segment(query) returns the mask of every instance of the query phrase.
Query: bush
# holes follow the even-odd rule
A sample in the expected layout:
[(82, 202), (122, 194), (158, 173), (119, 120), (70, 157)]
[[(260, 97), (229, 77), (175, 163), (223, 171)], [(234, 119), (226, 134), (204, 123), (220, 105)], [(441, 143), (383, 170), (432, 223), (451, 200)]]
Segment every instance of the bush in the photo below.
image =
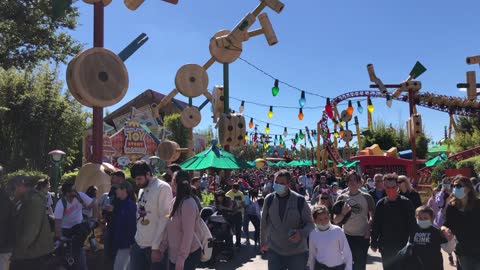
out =
[(37, 181), (41, 179), (47, 178), (49, 176), (42, 172), (33, 170), (20, 170), (13, 172), (6, 175), (2, 181), (0, 182), (0, 186), (4, 186), (7, 185), (9, 180), (16, 176), (29, 176), (33, 177), (33, 178), (35, 185)]
[(450, 160), (446, 160), (445, 162), (435, 167), (436, 168), (432, 171), (431, 176), (432, 183), (438, 183), (442, 180), (442, 176), (444, 175), (446, 169), (452, 168), (456, 168), (456, 164), (455, 162)]
[(470, 168), (475, 175), (476, 176), (479, 172), (475, 169), (477, 168), (475, 167), (480, 168), (480, 157), (474, 157), (464, 160), (463, 160), (457, 163), (457, 168)]
[(60, 186), (65, 183), (69, 183), (74, 184), (75, 182), (75, 180), (79, 172), (78, 170), (76, 171), (74, 171), (63, 174), (63, 175), (60, 180), (59, 186)]

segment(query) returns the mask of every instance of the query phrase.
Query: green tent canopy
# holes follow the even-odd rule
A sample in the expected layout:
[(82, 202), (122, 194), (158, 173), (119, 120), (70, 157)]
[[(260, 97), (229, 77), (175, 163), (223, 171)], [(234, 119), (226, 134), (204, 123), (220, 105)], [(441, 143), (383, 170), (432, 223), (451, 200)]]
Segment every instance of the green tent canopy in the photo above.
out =
[(428, 167), (436, 166), (446, 161), (447, 157), (446, 154), (441, 154), (429, 160), (425, 163), (425, 166)]
[(181, 168), (184, 170), (201, 170), (209, 168), (226, 169), (235, 169), (250, 168), (253, 166), (242, 160), (237, 158), (232, 154), (221, 149), (213, 145), (212, 147), (202, 152), (197, 154), (180, 164)]
[(350, 168), (356, 166), (357, 162), (358, 164), (359, 162), (358, 160), (352, 161), (344, 160), (344, 161), (338, 164), (337, 163), (337, 168), (343, 168), (341, 167)]

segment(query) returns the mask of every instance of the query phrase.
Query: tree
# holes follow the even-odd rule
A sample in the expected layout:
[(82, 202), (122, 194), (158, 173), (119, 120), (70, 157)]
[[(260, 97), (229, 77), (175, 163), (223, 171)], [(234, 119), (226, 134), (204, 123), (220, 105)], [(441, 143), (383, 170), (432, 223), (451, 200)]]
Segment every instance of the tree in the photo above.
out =
[(458, 117), (456, 123), (457, 121), (457, 131), (455, 134), (454, 140), (455, 150), (459, 152), (467, 149), (475, 147), (480, 146), (480, 118), (476, 117)]
[(66, 162), (67, 168), (81, 166), (80, 149), (81, 141), (86, 125), (87, 112), (82, 111), (81, 105), (72, 98), (68, 92), (62, 93), (62, 82), (58, 78), (57, 70), (52, 70), (46, 65), (31, 71), (17, 71), (13, 69), (6, 71), (0, 68), (0, 107), (8, 108), (0, 116), (0, 163), (4, 165), (9, 172), (24, 168), (45, 171), (48, 164), (48, 152), (55, 149), (60, 149), (66, 152)]
[[(179, 114), (172, 114), (164, 117), (164, 125), (168, 131), (169, 130), (170, 131), (174, 134), (168, 139), (177, 142), (180, 146), (181, 147), (186, 147), (188, 146), (189, 136), (188, 134), (190, 134), (189, 130), (183, 126), (180, 119), (181, 115)], [(186, 153), (182, 153), (180, 157), (176, 162), (179, 163), (187, 159)]]
[(423, 133), (422, 135), (416, 138), (416, 156), (421, 159), (427, 159), (428, 157), (428, 145), (430, 141)]
[(204, 136), (206, 140), (207, 148), (211, 145), (211, 141), (216, 137), (212, 126), (210, 125), (205, 129), (196, 131), (198, 134)]
[(55, 17), (52, 3), (56, 1), (48, 0), (2, 0), (0, 3), (0, 67), (7, 69), (14, 67), (18, 69), (32, 68), (44, 61), (52, 60), (56, 63), (61, 62), (65, 63), (68, 57), (77, 54), (81, 49), (81, 45), (68, 34), (62, 30), (70, 31), (75, 29), (77, 25), (78, 9), (72, 6), (66, 8), (65, 12), (59, 16)]

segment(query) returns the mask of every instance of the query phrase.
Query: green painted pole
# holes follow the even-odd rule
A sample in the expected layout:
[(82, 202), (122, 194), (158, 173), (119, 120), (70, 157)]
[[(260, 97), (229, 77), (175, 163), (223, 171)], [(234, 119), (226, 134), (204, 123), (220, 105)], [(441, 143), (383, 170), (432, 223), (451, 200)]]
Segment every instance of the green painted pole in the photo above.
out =
[(230, 113), (229, 102), (229, 65), (230, 64), (227, 63), (223, 64), (223, 77), (224, 83), (223, 81), (224, 87), (224, 113), (228, 114)]

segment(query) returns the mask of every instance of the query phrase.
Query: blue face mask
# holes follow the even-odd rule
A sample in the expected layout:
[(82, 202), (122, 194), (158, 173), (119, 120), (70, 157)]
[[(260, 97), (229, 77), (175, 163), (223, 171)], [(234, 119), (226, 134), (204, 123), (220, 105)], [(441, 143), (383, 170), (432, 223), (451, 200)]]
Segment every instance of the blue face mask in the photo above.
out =
[(281, 184), (274, 183), (273, 186), (274, 191), (280, 195), (283, 195), (286, 191), (286, 186)]
[(462, 199), (466, 196), (465, 192), (464, 187), (459, 188), (455, 187), (454, 189), (453, 187), (453, 192), (452, 192), (457, 199)]

